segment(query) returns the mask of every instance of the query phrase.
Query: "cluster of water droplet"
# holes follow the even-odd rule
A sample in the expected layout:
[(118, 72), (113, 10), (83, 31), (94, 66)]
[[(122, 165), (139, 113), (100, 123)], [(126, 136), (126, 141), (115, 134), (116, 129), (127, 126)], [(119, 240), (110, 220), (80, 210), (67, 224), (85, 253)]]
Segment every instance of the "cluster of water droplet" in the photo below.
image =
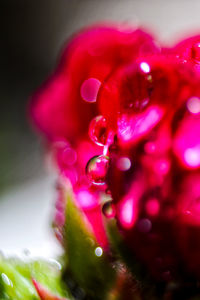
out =
[[(106, 185), (106, 178), (109, 166), (109, 161), (110, 159), (108, 155), (108, 148), (110, 141), (110, 133), (109, 131), (107, 122), (105, 118), (101, 115), (94, 117), (94, 119), (90, 122), (89, 129), (89, 136), (92, 142), (93, 142), (97, 145), (102, 147), (102, 153), (101, 155), (97, 155), (91, 158), (88, 162), (86, 166), (86, 173), (87, 177), (92, 184), (95, 185)], [(111, 201), (107, 201), (107, 202), (103, 204), (102, 209), (103, 214), (107, 217), (110, 218), (110, 217), (114, 217), (114, 205)]]
[[(136, 164), (147, 178), (148, 184), (142, 181), (136, 184), (129, 197), (124, 193), (120, 200), (113, 202), (111, 194), (102, 206), (102, 212), (108, 219), (117, 216), (119, 222), (127, 233), (132, 228), (132, 236), (136, 237), (138, 243), (142, 245), (141, 236), (146, 242), (155, 234), (155, 224), (160, 215), (168, 220), (173, 217), (175, 210), (174, 204), (161, 204), (162, 195), (147, 195), (153, 186), (163, 193), (168, 193), (165, 184), (166, 180), (170, 181), (169, 177), (180, 168), (182, 173), (184, 168), (192, 170), (200, 166), (200, 158), (199, 135), (192, 134), (192, 126), (200, 128), (198, 117), (200, 112), (200, 99), (191, 89), (187, 96), (182, 97), (181, 92), (176, 94), (181, 104), (173, 104), (173, 93), (176, 80), (181, 85), (187, 78), (187, 67), (182, 74), (176, 75), (166, 65), (166, 61), (160, 63), (158, 58), (156, 62), (159, 68), (152, 73), (151, 64), (145, 61), (140, 62), (136, 67), (127, 69), (127, 77), (122, 73), (114, 73), (115, 79), (119, 84), (118, 99), (115, 93), (116, 85), (113, 89), (112, 80), (110, 87), (106, 89), (104, 106), (106, 115), (99, 115), (92, 119), (89, 126), (89, 136), (91, 141), (102, 148), (102, 153), (91, 158), (86, 165), (86, 176), (93, 186), (106, 186), (108, 173), (112, 160), (110, 148), (115, 147), (114, 138), (117, 136), (121, 143), (127, 143), (130, 152), (127, 151), (126, 155), (122, 155), (123, 151), (116, 155), (114, 170), (111, 176), (116, 172), (121, 172), (118, 181), (112, 180), (120, 186), (131, 182), (133, 166), (133, 155), (128, 153), (138, 151)], [(101, 84), (93, 79), (83, 83), (85, 84), (94, 84), (93, 93), (87, 89), (88, 94), (86, 98), (86, 85), (81, 90), (83, 100), (91, 103), (96, 101)], [(200, 43), (195, 43), (190, 49), (190, 58), (198, 66), (200, 59)], [(191, 208), (185, 207), (187, 222), (192, 222), (190, 216), (199, 214), (199, 203)], [(114, 120), (112, 110), (118, 114), (117, 129), (109, 125)], [(172, 156), (169, 152), (173, 151), (173, 158), (177, 160), (175, 166), (171, 165)], [(172, 63), (172, 69), (180, 68), (178, 56), (178, 64)], [(166, 250), (173, 258), (173, 253), (167, 248), (162, 250), (164, 256)], [(185, 111), (184, 115), (180, 118), (183, 105)], [(157, 229), (157, 235), (161, 235), (162, 229)], [(173, 131), (173, 136), (167, 133), (165, 131)], [(164, 118), (167, 114), (170, 116), (168, 121)], [(174, 197), (173, 190), (169, 197)], [(128, 174), (130, 180), (123, 174)], [(104, 97), (104, 90), (100, 96)], [(166, 269), (163, 274), (170, 271)], [(109, 86), (109, 80), (105, 83)], [(117, 185), (115, 189), (121, 189)], [(155, 242), (156, 248), (159, 243)], [(184, 79), (178, 77), (183, 75)], [(189, 197), (191, 192), (187, 191)], [(152, 240), (150, 247), (154, 244)], [(105, 106), (108, 100), (108, 107)], [(110, 101), (108, 96), (110, 91)], [(110, 115), (112, 120), (108, 119)], [(134, 178), (138, 179), (136, 174)], [(170, 99), (170, 91), (172, 96)]]

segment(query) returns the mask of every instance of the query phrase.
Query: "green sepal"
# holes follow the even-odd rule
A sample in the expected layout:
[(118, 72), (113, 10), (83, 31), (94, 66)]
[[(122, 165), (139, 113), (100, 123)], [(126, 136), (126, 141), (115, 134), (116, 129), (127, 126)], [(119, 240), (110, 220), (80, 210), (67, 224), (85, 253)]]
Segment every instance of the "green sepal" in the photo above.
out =
[(7, 259), (3, 257), (0, 257), (0, 300), (4, 299), (15, 300), (20, 300), (24, 299), (29, 300), (34, 300), (39, 299), (38, 295), (34, 287), (32, 282), (32, 278), (36, 279), (41, 284), (48, 289), (48, 290), (56, 295), (69, 298), (69, 294), (64, 287), (61, 281), (61, 272), (58, 268), (56, 264), (50, 261), (42, 260), (34, 260), (27, 262), (21, 260), (16, 258)]
[(103, 299), (107, 299), (107, 295), (112, 286), (115, 279), (115, 271), (109, 262), (107, 256), (105, 252), (99, 257), (95, 255), (95, 249), (99, 246), (96, 241), (89, 227), (85, 221), (82, 213), (77, 207), (74, 203), (72, 194), (67, 193), (66, 214), (66, 221), (64, 229), (64, 244), (68, 263), (67, 264), (66, 274), (73, 279), (76, 284), (81, 287), (82, 290), (85, 295), (86, 299)]

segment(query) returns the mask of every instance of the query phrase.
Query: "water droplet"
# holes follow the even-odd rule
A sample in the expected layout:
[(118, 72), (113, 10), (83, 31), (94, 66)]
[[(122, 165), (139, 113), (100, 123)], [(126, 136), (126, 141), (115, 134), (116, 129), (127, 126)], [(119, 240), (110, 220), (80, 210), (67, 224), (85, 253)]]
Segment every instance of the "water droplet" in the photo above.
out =
[(127, 157), (122, 157), (118, 159), (117, 164), (117, 168), (122, 171), (126, 171), (130, 169), (131, 165), (131, 162), (129, 158)]
[(91, 103), (96, 102), (97, 96), (101, 83), (98, 79), (94, 78), (89, 78), (82, 83), (80, 91), (81, 96), (84, 101), (89, 102)]
[(142, 218), (144, 219), (139, 220), (137, 226), (137, 227), (140, 232), (147, 233), (151, 230), (152, 226), (152, 224), (150, 220), (146, 218)]
[(62, 268), (62, 264), (61, 266), (60, 262), (55, 259), (51, 258), (50, 259), (49, 257), (48, 262), (52, 264), (52, 266), (56, 268), (57, 270), (61, 270)]
[(106, 202), (105, 202), (102, 208), (102, 211), (105, 216), (105, 217), (110, 218), (114, 218), (116, 213), (115, 208), (113, 201), (108, 201)]
[(196, 114), (200, 113), (200, 98), (196, 97), (190, 97), (192, 98), (188, 99), (187, 104), (186, 102), (187, 108), (192, 114)]
[(103, 251), (101, 247), (96, 247), (95, 250), (95, 254), (97, 257), (101, 257), (103, 253)]
[(193, 59), (197, 62), (199, 63), (200, 61), (200, 43), (197, 43), (193, 45), (191, 49), (191, 55), (192, 59)]
[(91, 121), (89, 128), (89, 135), (91, 140), (98, 145), (102, 146), (107, 144), (106, 143), (108, 138), (108, 129), (106, 119), (102, 116), (101, 115), (96, 117)]
[(1, 276), (4, 283), (5, 284), (9, 286), (13, 287), (13, 283), (12, 282), (5, 273), (2, 273)]
[(109, 157), (102, 155), (98, 156), (95, 156), (89, 160), (86, 166), (86, 173), (89, 180), (94, 184), (100, 185), (105, 184), (105, 181), (108, 168), (109, 164)]

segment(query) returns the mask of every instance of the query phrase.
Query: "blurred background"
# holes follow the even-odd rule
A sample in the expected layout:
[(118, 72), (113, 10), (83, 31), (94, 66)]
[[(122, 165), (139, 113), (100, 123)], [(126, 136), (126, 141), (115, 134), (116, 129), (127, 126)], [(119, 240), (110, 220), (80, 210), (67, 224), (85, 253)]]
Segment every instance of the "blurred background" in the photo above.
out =
[(160, 40), (170, 44), (187, 33), (200, 32), (200, 0), (195, 0), (100, 0), (0, 0), (0, 37), (1, 41), (0, 54), (0, 101), (1, 105), (0, 132), (0, 250), (6, 253), (19, 254), (28, 248), (33, 255), (53, 256), (60, 251), (51, 232), (50, 223), (54, 201), (54, 191), (55, 175), (47, 172), (44, 167), (42, 149), (39, 138), (32, 132), (26, 112), (29, 98), (35, 89), (45, 80), (55, 67), (60, 51), (64, 43), (70, 35), (81, 27), (96, 21), (113, 20), (141, 25), (151, 31), (155, 32)]

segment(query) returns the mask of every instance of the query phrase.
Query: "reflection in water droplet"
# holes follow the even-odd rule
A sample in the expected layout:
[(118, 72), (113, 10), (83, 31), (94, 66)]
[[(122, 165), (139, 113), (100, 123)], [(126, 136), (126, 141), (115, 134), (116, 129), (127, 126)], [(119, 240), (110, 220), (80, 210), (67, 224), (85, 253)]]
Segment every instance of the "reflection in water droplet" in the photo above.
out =
[(86, 174), (89, 180), (94, 184), (100, 185), (105, 184), (105, 181), (107, 172), (109, 165), (109, 159), (107, 156), (101, 155), (99, 156), (95, 156), (89, 160), (86, 166)]
[(114, 218), (116, 213), (115, 208), (113, 201), (108, 201), (106, 202), (105, 202), (102, 208), (102, 211), (105, 216), (105, 217), (110, 218)]
[(81, 96), (84, 101), (92, 103), (92, 102), (96, 102), (97, 96), (101, 83), (98, 79), (94, 78), (89, 78), (82, 83), (80, 91)]
[(106, 144), (108, 136), (108, 129), (106, 119), (102, 116), (101, 115), (96, 117), (91, 121), (89, 128), (89, 135), (91, 140), (98, 145), (102, 146)]
[(95, 247), (95, 254), (97, 257), (101, 257), (103, 253), (103, 251), (101, 247), (97, 247), (96, 249)]

